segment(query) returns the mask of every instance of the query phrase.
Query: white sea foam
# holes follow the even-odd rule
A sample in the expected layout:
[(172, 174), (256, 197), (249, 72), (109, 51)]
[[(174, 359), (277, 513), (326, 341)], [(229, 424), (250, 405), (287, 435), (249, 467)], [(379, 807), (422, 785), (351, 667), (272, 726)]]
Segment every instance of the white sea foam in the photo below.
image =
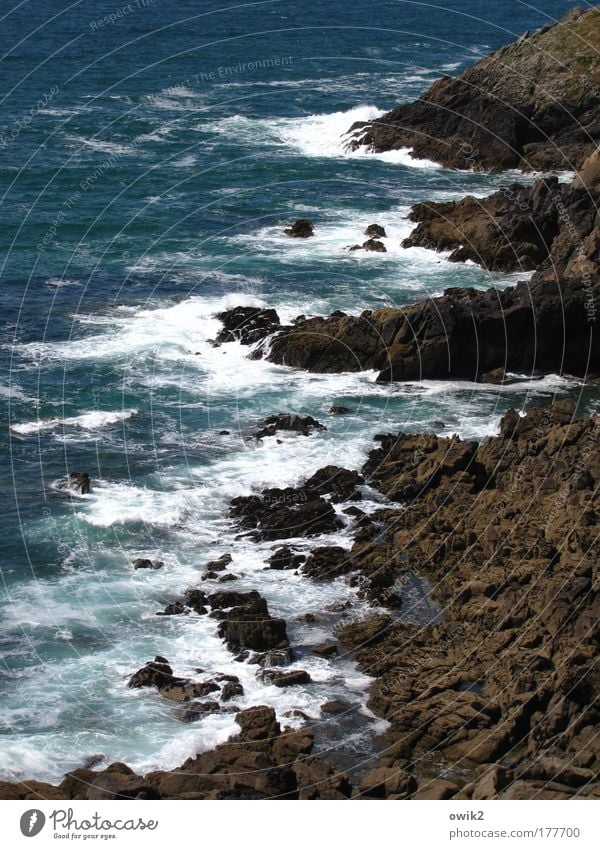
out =
[(42, 431), (62, 427), (66, 428), (73, 427), (91, 431), (126, 420), (139, 412), (136, 408), (127, 410), (110, 412), (96, 410), (76, 416), (63, 418), (55, 417), (11, 425), (11, 431), (21, 435), (28, 435)]
[(335, 158), (361, 158), (367, 156), (376, 159), (413, 168), (439, 168), (439, 164), (426, 160), (419, 160), (409, 157), (409, 148), (383, 153), (373, 153), (361, 147), (352, 152), (348, 147), (350, 127), (356, 122), (367, 122), (375, 120), (385, 113), (372, 104), (334, 113), (316, 114), (298, 118), (252, 119), (242, 115), (236, 115), (222, 121), (206, 125), (205, 129), (221, 135), (234, 135), (249, 145), (261, 146), (265, 144), (288, 149), (308, 157)]

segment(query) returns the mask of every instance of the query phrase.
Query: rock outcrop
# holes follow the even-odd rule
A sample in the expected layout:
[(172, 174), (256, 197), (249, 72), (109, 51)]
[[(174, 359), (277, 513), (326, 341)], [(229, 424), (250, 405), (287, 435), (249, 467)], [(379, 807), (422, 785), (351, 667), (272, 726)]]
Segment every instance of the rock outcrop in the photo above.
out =
[[(499, 435), (481, 444), (405, 434), (383, 436), (362, 470), (373, 485), (405, 506), (395, 514), (385, 511), (386, 530), (362, 561), (389, 563), (396, 578), (415, 571), (428, 579), (444, 609), (442, 621), (429, 625), (376, 617), (338, 630), (341, 646), (353, 651), (365, 672), (378, 678), (368, 705), (391, 723), (385, 750), (374, 771), (363, 778), (358, 795), (381, 798), (599, 798), (600, 751), (596, 733), (600, 717), (595, 696), (600, 681), (595, 663), (599, 637), (598, 559), (595, 553), (599, 519), (600, 417), (576, 419), (572, 402), (558, 402), (551, 407), (531, 410), (523, 417), (511, 410), (502, 421)], [(360, 544), (349, 553), (360, 565)]]
[(600, 139), (600, 126), (597, 119), (600, 87), (600, 12), (596, 7), (585, 11), (574, 9), (560, 22), (530, 35), (526, 33), (515, 42), (482, 59), (458, 78), (446, 76), (434, 83), (417, 101), (400, 106), (373, 122), (353, 124), (347, 137), (352, 147), (366, 146), (377, 152), (411, 147), (413, 157), (430, 159), (452, 168), (501, 171), (506, 169), (543, 170), (553, 169), (576, 170), (597, 146)]
[(297, 238), (307, 238), (314, 235), (314, 224), (308, 219), (297, 219), (291, 227), (284, 230), (284, 233), (290, 237)]
[(327, 761), (312, 754), (314, 735), (309, 729), (281, 729), (273, 709), (265, 706), (258, 706), (238, 713), (235, 720), (241, 730), (227, 742), (210, 751), (189, 759), (177, 769), (170, 771), (156, 771), (140, 777), (124, 764), (114, 763), (104, 770), (78, 769), (68, 774), (58, 786), (35, 781), (18, 783), (0, 782), (0, 798), (11, 799), (115, 800), (122, 799), (348, 799), (353, 791), (348, 777)]
[(597, 225), (600, 206), (600, 191), (595, 185), (597, 168), (600, 172), (600, 156), (594, 153), (570, 185), (559, 184), (557, 177), (545, 178), (528, 187), (515, 184), (506, 186), (487, 198), (480, 199), (469, 196), (462, 200), (443, 203), (421, 203), (412, 208), (409, 218), (419, 224), (403, 244), (405, 248), (417, 246), (442, 251), (452, 251), (448, 260), (456, 262), (470, 260), (492, 271), (529, 271), (541, 266), (540, 274), (550, 272), (564, 281), (572, 278), (575, 270), (587, 262), (590, 274), (596, 282), (600, 279), (598, 262), (600, 241)]
[(307, 319), (281, 331), (272, 341), (269, 357), (273, 362), (317, 372), (378, 370), (378, 382), (458, 378), (476, 381), (484, 374), (499, 368), (518, 373), (555, 372), (583, 376), (600, 374), (600, 343), (598, 335), (593, 332), (599, 286), (588, 276), (577, 277), (572, 261), (564, 271), (570, 278), (566, 284), (553, 278), (553, 274), (541, 269), (530, 285), (524, 282), (503, 290), (447, 289), (443, 295), (402, 309), (383, 309), (352, 316)]

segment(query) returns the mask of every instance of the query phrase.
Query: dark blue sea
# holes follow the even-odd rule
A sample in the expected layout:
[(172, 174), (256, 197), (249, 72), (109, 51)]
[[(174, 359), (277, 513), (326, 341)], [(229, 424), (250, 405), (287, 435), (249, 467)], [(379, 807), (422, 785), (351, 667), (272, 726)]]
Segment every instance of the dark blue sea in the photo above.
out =
[[(273, 614), (286, 617), (292, 642), (299, 646), (332, 636), (327, 616), (315, 627), (295, 621), (300, 614), (350, 600), (354, 617), (366, 611), (344, 579), (318, 585), (299, 575), (264, 569), (273, 546), (237, 538), (226, 517), (228, 499), (264, 486), (293, 484), (329, 462), (358, 469), (379, 431), (434, 431), (479, 439), (496, 432), (502, 413), (581, 392), (577, 381), (557, 374), (507, 387), (441, 381), (383, 386), (375, 383), (375, 373), (314, 375), (249, 359), (237, 343), (212, 348), (219, 310), (240, 304), (273, 306), (283, 318), (408, 304), (452, 286), (505, 287), (522, 278), (446, 262), (445, 255), (399, 246), (412, 227), (406, 213), (418, 200), (483, 196), (508, 179), (534, 177), (451, 171), (411, 159), (406, 150), (382, 155), (346, 151), (342, 137), (351, 125), (416, 97), (443, 73), (455, 75), (492, 49), (565, 14), (572, 0), (525, 2), (366, 0), (295, 3), (281, 0), (230, 5), (220, 0), (80, 0), (5, 0), (0, 11), (0, 130), (2, 335), (0, 353), (2, 580), (0, 619), (0, 777), (56, 778), (97, 753), (142, 770), (176, 766), (190, 755), (226, 739), (235, 728), (234, 714), (212, 715), (197, 723), (182, 724), (171, 704), (149, 690), (128, 690), (126, 677), (157, 653), (166, 656), (179, 674), (236, 673), (246, 688), (239, 707), (265, 703), (317, 717), (321, 703), (337, 696), (361, 705), (362, 723), (330, 736), (335, 746), (362, 754), (382, 727), (364, 706), (369, 679), (347, 658), (328, 660), (302, 653), (294, 665), (309, 671), (314, 684), (281, 690), (257, 681), (255, 665), (234, 662), (208, 617), (156, 617), (155, 612), (199, 581), (204, 563), (230, 551), (238, 589), (259, 589)], [(262, 417), (282, 410), (311, 414), (328, 427), (311, 438), (247, 439)], [(387, 254), (346, 251), (374, 221), (386, 227)], [(90, 495), (67, 494), (56, 485), (71, 471), (88, 471), (94, 484)], [(310, 217), (317, 229), (313, 239), (290, 240), (281, 231), (298, 217)], [(164, 561), (160, 571), (132, 570), (137, 556)], [(332, 403), (349, 406), (349, 416), (328, 416)], [(300, 541), (300, 551), (332, 540)], [(349, 530), (334, 543), (351, 545)]]

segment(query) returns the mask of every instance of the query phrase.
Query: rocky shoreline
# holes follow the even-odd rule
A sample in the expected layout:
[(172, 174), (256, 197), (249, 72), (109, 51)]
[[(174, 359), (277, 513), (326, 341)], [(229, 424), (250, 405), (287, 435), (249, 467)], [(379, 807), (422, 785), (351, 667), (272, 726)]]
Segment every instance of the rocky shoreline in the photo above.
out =
[[(353, 707), (335, 700), (322, 704), (320, 718), (304, 716), (301, 728), (282, 727), (272, 707), (262, 705), (243, 710), (236, 703), (244, 688), (236, 675), (178, 677), (166, 657), (158, 656), (130, 675), (128, 687), (146, 688), (177, 706), (182, 721), (193, 722), (211, 713), (234, 713), (239, 732), (228, 741), (172, 770), (139, 775), (123, 764), (73, 770), (58, 786), (36, 781), (0, 782), (2, 799), (492, 799), (600, 799), (600, 756), (597, 658), (600, 614), (597, 559), (600, 417), (579, 417), (574, 402), (558, 401), (548, 407), (505, 413), (498, 435), (479, 443), (431, 434), (380, 434), (361, 469), (325, 466), (296, 487), (266, 489), (231, 501), (232, 532), (275, 545), (265, 568), (299, 571), (308, 581), (346, 580), (374, 612), (361, 621), (339, 620), (330, 641), (315, 640), (309, 651), (334, 663), (338, 656), (352, 656), (364, 673), (374, 678), (367, 707), (389, 725), (363, 771), (355, 777), (317, 750), (320, 727)], [(455, 378), (508, 382), (515, 375), (556, 372), (588, 379), (600, 375), (600, 347), (594, 323), (600, 284), (600, 246), (597, 211), (600, 198), (600, 166), (594, 130), (598, 109), (589, 88), (599, 74), (595, 60), (586, 64), (586, 85), (577, 60), (562, 64), (573, 38), (594, 40), (600, 30), (599, 11), (573, 11), (562, 23), (525, 38), (481, 61), (458, 80), (443, 79), (420, 99), (359, 130), (359, 141), (381, 151), (405, 146), (453, 167), (465, 167), (460, 145), (479, 148), (469, 167), (580, 168), (571, 185), (549, 177), (529, 187), (511, 184), (488, 198), (416, 205), (411, 216), (417, 227), (404, 244), (451, 252), (451, 261), (474, 261), (491, 270), (534, 272), (531, 279), (502, 290), (448, 289), (443, 296), (402, 308), (298, 319), (284, 327), (275, 310), (240, 306), (219, 314), (223, 327), (213, 344), (242, 343), (253, 357), (315, 372), (378, 371), (378, 382)], [(206, 564), (200, 585), (187, 588), (156, 615), (211, 617), (236, 663), (256, 664), (258, 678), (280, 688), (311, 684), (309, 673), (297, 667), (285, 620), (271, 615), (266, 601), (257, 591), (235, 592), (227, 554)], [(276, 437), (282, 430), (307, 438), (325, 429), (315, 418), (281, 414), (268, 418), (253, 438)], [(327, 534), (334, 539), (341, 530), (352, 533), (352, 547), (327, 543), (302, 554), (290, 541)], [(419, 620), (406, 615), (414, 585), (435, 602), (435, 615)], [(389, 505), (370, 512), (360, 508), (366, 486)], [(563, 96), (550, 107), (540, 92), (541, 81)], [(74, 474), (67, 483), (89, 492), (89, 476)], [(132, 568), (159, 569), (161, 562), (139, 559)], [(291, 237), (310, 238), (308, 221)], [(567, 122), (565, 102), (577, 107)], [(306, 611), (304, 622), (316, 622), (315, 612)]]
[[(314, 647), (325, 656), (350, 651), (365, 672), (376, 678), (367, 706), (389, 722), (375, 765), (363, 774), (357, 787), (332, 761), (313, 753), (317, 721), (298, 729), (282, 728), (268, 705), (237, 712), (238, 736), (172, 770), (140, 776), (121, 763), (102, 770), (80, 769), (68, 774), (58, 787), (38, 782), (0, 783), (0, 797), (25, 799), (194, 798), (368, 798), (411, 799), (486, 798), (529, 799), (600, 798), (596, 654), (598, 646), (597, 544), (600, 416), (577, 419), (573, 402), (561, 401), (521, 416), (512, 409), (503, 417), (499, 435), (480, 444), (426, 434), (382, 434), (360, 472), (331, 467), (321, 470), (301, 486), (287, 491), (274, 521), (269, 514), (273, 490), (235, 501), (231, 508), (236, 521), (263, 539), (297, 536), (299, 527), (312, 536), (331, 523), (331, 499), (347, 507), (355, 522), (352, 549), (316, 548), (308, 558), (293, 560), (293, 549), (276, 553), (310, 580), (329, 581), (344, 574), (361, 595), (381, 610), (365, 620), (339, 625), (332, 643)], [(208, 595), (199, 588), (189, 592), (164, 615), (213, 615), (220, 621), (219, 632), (239, 662), (259, 662), (260, 674), (287, 686), (308, 682), (285, 668), (293, 657), (283, 620), (273, 619), (259, 593), (216, 592)], [(178, 703), (192, 721), (213, 710), (234, 710), (240, 684), (231, 675), (197, 683), (174, 676), (166, 658), (156, 658), (132, 676), (128, 686), (156, 688), (162, 696)], [(404, 588), (414, 576), (428, 580), (441, 613), (428, 623), (408, 622), (400, 615), (407, 600)], [(355, 488), (362, 480), (397, 504), (368, 515), (361, 512)], [(322, 722), (339, 708), (323, 704)]]
[(599, 144), (600, 132), (597, 121), (600, 86), (600, 12), (596, 7), (584, 11), (577, 6), (561, 21), (531, 34), (527, 31), (516, 41), (483, 58), (458, 78), (446, 76), (433, 84), (417, 101), (400, 106), (373, 122), (353, 124), (346, 137), (349, 148), (364, 147), (377, 153), (409, 147), (414, 158), (433, 160), (451, 168), (500, 171), (517, 168), (527, 171), (558, 169), (576, 171)]

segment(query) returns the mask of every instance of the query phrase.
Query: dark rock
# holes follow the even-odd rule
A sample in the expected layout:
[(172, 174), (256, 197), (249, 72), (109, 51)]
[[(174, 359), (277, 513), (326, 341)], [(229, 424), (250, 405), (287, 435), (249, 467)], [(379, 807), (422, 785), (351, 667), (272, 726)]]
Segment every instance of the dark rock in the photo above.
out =
[(386, 237), (386, 232), (384, 227), (380, 225), (376, 224), (371, 224), (364, 230), (364, 235), (377, 238)]
[(160, 690), (173, 685), (179, 684), (185, 680), (174, 676), (171, 666), (164, 658), (157, 656), (154, 661), (149, 662), (131, 676), (128, 683), (128, 687), (132, 688), (151, 687), (156, 687)]
[(480, 374), (503, 368), (509, 371), (527, 374), (539, 371), (588, 375), (591, 367), (600, 370), (600, 341), (591, 331), (595, 287), (600, 284), (600, 274), (596, 277), (595, 255), (600, 246), (590, 234), (588, 270), (591, 275), (587, 282), (582, 276), (576, 277), (575, 260), (566, 259), (566, 266), (555, 252), (556, 268), (564, 267), (570, 275), (568, 284), (550, 278), (553, 271), (541, 269), (530, 284), (521, 283), (503, 290), (449, 289), (442, 295), (402, 309), (384, 309), (373, 312), (368, 318), (348, 316), (342, 319), (310, 320), (285, 330), (273, 339), (269, 356), (272, 361), (317, 372), (337, 372), (379, 369), (378, 382), (457, 378), (476, 381)]
[(237, 307), (217, 314), (217, 318), (222, 322), (223, 328), (218, 334), (215, 341), (219, 344), (238, 341), (243, 345), (252, 345), (264, 339), (280, 328), (280, 320), (275, 310), (252, 307)]
[(223, 686), (221, 694), (221, 699), (223, 702), (228, 701), (235, 697), (244, 695), (244, 689), (242, 684), (238, 682), (228, 682)]
[[(377, 152), (411, 147), (413, 157), (431, 159), (453, 168), (497, 171), (513, 168), (528, 170), (572, 170), (597, 148), (600, 133), (597, 122), (597, 92), (600, 82), (598, 9), (592, 8), (578, 17), (572, 13), (552, 27), (502, 48), (482, 59), (456, 79), (446, 75), (437, 81), (415, 102), (401, 105), (372, 123), (355, 123), (351, 129), (351, 148), (362, 146)], [(571, 57), (579, 55), (582, 42), (590, 54), (583, 62), (573, 62)]]
[(134, 570), (142, 569), (146, 569), (157, 570), (164, 566), (164, 562), (156, 560), (153, 561), (148, 559), (139, 558), (131, 562)]
[(356, 708), (356, 705), (353, 705), (346, 701), (335, 699), (327, 702), (321, 705), (320, 709), (323, 716), (335, 716), (346, 713)]
[(83, 495), (91, 493), (91, 481), (88, 473), (73, 472), (68, 474), (66, 478), (57, 482), (56, 487), (61, 490), (74, 490)]
[(276, 570), (291, 570), (298, 569), (306, 559), (305, 555), (294, 554), (291, 548), (284, 546), (275, 551), (272, 556), (268, 559), (269, 567)]
[(314, 235), (314, 226), (310, 220), (306, 219), (297, 219), (291, 227), (284, 230), (285, 234), (291, 237), (298, 238), (307, 238)]
[(336, 546), (327, 546), (314, 549), (307, 558), (305, 563), (302, 568), (302, 573), (316, 581), (332, 580), (337, 577), (347, 574), (356, 569), (347, 550)]
[(264, 668), (274, 666), (284, 666), (288, 665), (292, 662), (293, 658), (292, 652), (290, 648), (272, 650), (251, 655), (249, 659), (250, 663), (259, 665)]
[(180, 709), (178, 716), (183, 722), (194, 722), (202, 719), (209, 714), (220, 712), (220, 707), (218, 703), (214, 701), (207, 701), (203, 702), (195, 701), (191, 701)]
[(255, 435), (257, 439), (273, 435), (280, 430), (294, 432), (308, 437), (314, 431), (325, 431), (326, 427), (310, 416), (303, 417), (295, 414), (277, 414), (266, 419), (264, 427), (257, 431)]
[(226, 642), (229, 649), (235, 653), (247, 648), (258, 652), (289, 647), (285, 620), (271, 617), (265, 600), (255, 591), (249, 593), (217, 593), (208, 597), (208, 602), (212, 608), (232, 607), (228, 612), (220, 614), (219, 634)]
[(215, 560), (210, 561), (204, 566), (207, 571), (217, 572), (224, 571), (227, 567), (232, 561), (232, 556), (228, 553), (222, 554), (222, 556)]
[(319, 657), (330, 658), (338, 654), (338, 649), (336, 643), (320, 643), (312, 646), (310, 650), (312, 654), (319, 656)]
[(351, 412), (350, 408), (342, 405), (332, 405), (328, 412), (332, 415), (345, 415)]
[(265, 669), (258, 673), (260, 679), (266, 683), (271, 684), (280, 688), (311, 683), (311, 679), (309, 673), (303, 670), (294, 670), (286, 672), (282, 672), (276, 669)]

